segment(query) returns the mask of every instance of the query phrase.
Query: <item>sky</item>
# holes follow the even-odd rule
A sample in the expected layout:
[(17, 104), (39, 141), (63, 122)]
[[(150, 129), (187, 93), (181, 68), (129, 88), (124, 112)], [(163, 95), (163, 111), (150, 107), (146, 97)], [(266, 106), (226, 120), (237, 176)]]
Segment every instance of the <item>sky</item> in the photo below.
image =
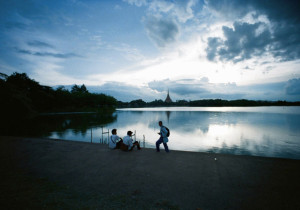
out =
[(168, 90), (173, 101), (180, 100), (220, 99), (231, 100), (239, 99), (300, 101), (300, 25), (299, 0), (274, 0), (270, 1), (254, 0), (177, 0), (62, 0), (0, 0), (0, 72), (9, 75), (15, 72), (24, 73), (41, 84), (56, 87), (62, 85), (66, 87), (85, 84), (90, 92), (108, 94), (123, 102), (139, 99), (149, 102), (158, 99), (165, 100)]

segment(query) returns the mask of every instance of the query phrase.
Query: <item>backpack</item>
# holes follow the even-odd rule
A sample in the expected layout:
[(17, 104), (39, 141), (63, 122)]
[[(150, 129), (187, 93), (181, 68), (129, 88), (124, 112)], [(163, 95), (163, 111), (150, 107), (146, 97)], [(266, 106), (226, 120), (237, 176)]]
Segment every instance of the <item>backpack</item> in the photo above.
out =
[(167, 127), (163, 126), (166, 128), (167, 132), (168, 132), (166, 136), (169, 137), (170, 135), (170, 131)]

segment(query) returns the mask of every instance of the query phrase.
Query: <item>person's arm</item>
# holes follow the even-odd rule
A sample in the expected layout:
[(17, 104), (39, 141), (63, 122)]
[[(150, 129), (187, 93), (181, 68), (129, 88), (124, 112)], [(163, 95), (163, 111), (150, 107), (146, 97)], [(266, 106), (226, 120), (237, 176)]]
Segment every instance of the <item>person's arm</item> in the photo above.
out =
[(116, 135), (116, 142), (120, 141), (122, 139), (120, 137)]
[(162, 127), (163, 129), (162, 125), (160, 128), (160, 132), (158, 133), (161, 137), (162, 135)]
[(126, 136), (124, 137), (123, 138), (123, 142), (126, 146), (127, 144), (127, 140)]
[(130, 148), (133, 147), (133, 139), (131, 137), (129, 141)]
[(114, 136), (112, 135), (110, 136), (110, 140), (114, 145), (116, 143), (114, 139)]

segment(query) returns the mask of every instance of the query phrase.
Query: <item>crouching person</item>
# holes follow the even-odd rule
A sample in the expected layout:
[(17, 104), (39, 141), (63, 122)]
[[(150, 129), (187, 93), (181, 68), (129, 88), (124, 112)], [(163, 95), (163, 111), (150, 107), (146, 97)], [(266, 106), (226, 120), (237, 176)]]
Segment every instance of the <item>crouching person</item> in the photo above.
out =
[(127, 136), (123, 137), (123, 142), (121, 146), (121, 149), (124, 151), (132, 151), (132, 150), (136, 145), (138, 150), (140, 150), (141, 149), (139, 143), (137, 141), (133, 142), (132, 135), (132, 131), (128, 131), (127, 134)]
[(112, 149), (120, 149), (121, 146), (123, 141), (122, 138), (120, 138), (117, 134), (117, 129), (113, 129), (112, 131), (112, 135), (110, 137), (109, 144), (109, 148)]

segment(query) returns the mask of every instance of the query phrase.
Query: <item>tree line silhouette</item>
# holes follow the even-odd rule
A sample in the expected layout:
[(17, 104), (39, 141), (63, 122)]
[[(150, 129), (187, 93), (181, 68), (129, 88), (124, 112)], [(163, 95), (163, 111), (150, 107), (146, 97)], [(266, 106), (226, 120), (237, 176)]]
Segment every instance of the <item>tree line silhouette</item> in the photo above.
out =
[(274, 101), (259, 101), (242, 99), (240, 100), (235, 100), (209, 99), (189, 101), (183, 100), (179, 100), (175, 102), (168, 103), (161, 100), (155, 100), (150, 102), (146, 102), (141, 99), (135, 100), (128, 102), (117, 101), (114, 97), (103, 94), (90, 93), (84, 84), (80, 86), (76, 85), (72, 86), (70, 91), (63, 86), (61, 86), (56, 89), (46, 86), (41, 85), (34, 80), (29, 78), (26, 73), (16, 73), (16, 72), (9, 76), (0, 72), (0, 98), (1, 96), (0, 110), (2, 119), (15, 119), (26, 118), (37, 115), (38, 113), (53, 112), (107, 112), (112, 113), (116, 107), (123, 108), (151, 107), (174, 106), (197, 106), (208, 107), (212, 106), (216, 107), (229, 106), (299, 106), (300, 102)]
[(213, 99), (193, 100), (195, 101), (177, 100), (179, 101), (169, 103), (162, 100), (155, 100), (151, 102), (146, 102), (141, 99), (137, 99), (139, 100), (134, 100), (130, 102), (124, 102), (118, 101), (118, 107), (121, 108), (130, 108), (151, 107), (172, 107), (176, 106), (181, 107), (185, 106), (190, 107), (237, 107), (258, 106), (300, 106), (300, 102), (274, 101), (264, 101), (248, 100), (244, 99), (236, 100), (231, 100)]
[(100, 112), (109, 110), (112, 114), (117, 104), (117, 100), (113, 97), (102, 94), (89, 93), (84, 84), (80, 86), (74, 85), (70, 91), (61, 86), (56, 89), (46, 86), (41, 85), (34, 80), (29, 78), (26, 73), (13, 73), (10, 77), (0, 72), (0, 92), (1, 102), (0, 106), (1, 118), (7, 120), (16, 120), (24, 118), (29, 118), (40, 113), (51, 112)]

